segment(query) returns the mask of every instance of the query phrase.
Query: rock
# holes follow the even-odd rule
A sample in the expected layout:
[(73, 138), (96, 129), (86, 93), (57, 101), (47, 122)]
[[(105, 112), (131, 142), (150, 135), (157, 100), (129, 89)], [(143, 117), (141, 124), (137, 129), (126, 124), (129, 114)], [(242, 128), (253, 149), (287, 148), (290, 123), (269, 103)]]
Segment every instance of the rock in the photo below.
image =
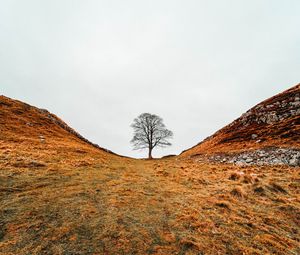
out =
[(279, 118), (278, 117), (276, 114), (276, 112), (273, 112), (267, 115), (266, 116), (266, 122), (267, 124), (271, 124), (278, 121)]
[(280, 159), (276, 158), (275, 158), (271, 161), (272, 165), (282, 165), (283, 163)]
[(248, 158), (245, 160), (246, 163), (250, 163), (254, 160), (252, 158)]
[(259, 136), (256, 134), (252, 134), (251, 137), (253, 139), (255, 139)]
[(299, 166), (300, 164), (300, 159), (298, 155), (298, 158), (296, 154), (292, 159), (289, 160), (288, 164), (291, 166)]
[(264, 149), (254, 150), (241, 153), (237, 154), (226, 155), (226, 157), (218, 155), (214, 155), (210, 157), (210, 160), (214, 162), (230, 163), (235, 164), (240, 166), (247, 165), (281, 165), (300, 166), (300, 149), (286, 148), (266, 148)]
[(296, 101), (291, 103), (292, 105), (297, 107), (300, 106), (300, 101)]
[(42, 143), (46, 142), (45, 141), (45, 137), (41, 135), (40, 134), (39, 138)]
[(234, 163), (238, 166), (243, 166), (244, 164), (244, 162), (242, 161), (237, 161)]

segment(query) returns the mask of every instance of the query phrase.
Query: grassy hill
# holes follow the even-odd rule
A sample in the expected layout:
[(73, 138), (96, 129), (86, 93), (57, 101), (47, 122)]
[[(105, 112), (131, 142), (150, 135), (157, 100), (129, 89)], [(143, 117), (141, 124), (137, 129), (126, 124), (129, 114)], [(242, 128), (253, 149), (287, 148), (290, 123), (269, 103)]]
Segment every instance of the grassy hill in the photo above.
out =
[(0, 97), (0, 254), (158, 254), (162, 255), (173, 254), (300, 254), (300, 182), (299, 167), (279, 166), (238, 166), (230, 164), (221, 164), (205, 163), (190, 157), (173, 157), (156, 160), (138, 160), (118, 156), (87, 141), (53, 114), (12, 99)]

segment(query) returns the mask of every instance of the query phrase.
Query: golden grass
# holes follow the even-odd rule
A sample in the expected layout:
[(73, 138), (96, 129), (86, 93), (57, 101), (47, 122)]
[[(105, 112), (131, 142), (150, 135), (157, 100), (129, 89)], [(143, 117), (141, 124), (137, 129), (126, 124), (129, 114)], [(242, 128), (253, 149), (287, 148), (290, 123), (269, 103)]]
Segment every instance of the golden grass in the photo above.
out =
[[(48, 129), (53, 124), (45, 123), (33, 130), (13, 115), (11, 119), (1, 125), (0, 142), (0, 255), (49, 254), (180, 254), (287, 254), (294, 255), (300, 253), (300, 169), (284, 167), (240, 167), (228, 165), (202, 163), (187, 159), (175, 157), (159, 160), (137, 160), (119, 157), (94, 148), (65, 131), (55, 127)], [(27, 123), (28, 112), (21, 118)], [(41, 140), (38, 135), (42, 132), (45, 139)]]
[[(294, 105), (294, 101), (295, 97), (300, 95), (300, 84), (299, 84), (291, 88), (264, 101), (259, 104), (262, 108), (258, 111), (265, 114), (270, 111), (275, 112), (282, 115), (283, 113), (290, 117), (286, 117), (277, 122), (271, 124), (261, 123), (254, 121), (257, 117), (257, 109), (255, 108), (250, 109), (251, 114), (248, 118), (247, 126), (243, 121), (243, 116), (237, 119), (200, 143), (182, 153), (181, 157), (204, 155), (221, 154), (232, 154), (265, 148), (279, 147), (280, 148), (300, 148), (300, 115), (289, 116), (292, 111), (297, 111), (300, 106)], [(254, 133), (258, 137), (255, 139), (251, 138)], [(280, 103), (284, 105), (279, 107)]]
[[(127, 159), (109, 155), (103, 156), (101, 151), (97, 152), (93, 148), (79, 147), (89, 153), (77, 153), (69, 144), (65, 149), (54, 146), (53, 150), (60, 150), (58, 155), (49, 148), (43, 152), (16, 148), (2, 143), (2, 147), (9, 148), (9, 153), (1, 154), (0, 191), (1, 200), (0, 213), (1, 220), (0, 243), (1, 254), (299, 254), (300, 208), (299, 168), (273, 167), (249, 167), (241, 169), (237, 167), (225, 165), (211, 165), (185, 160), (171, 159), (150, 161)], [(19, 157), (24, 162), (34, 160), (42, 163), (41, 167), (25, 164), (15, 165)], [(230, 178), (233, 172), (241, 172), (245, 173), (242, 177), (235, 179)], [(264, 174), (260, 177), (256, 177), (258, 181), (252, 181), (251, 176), (258, 176)]]

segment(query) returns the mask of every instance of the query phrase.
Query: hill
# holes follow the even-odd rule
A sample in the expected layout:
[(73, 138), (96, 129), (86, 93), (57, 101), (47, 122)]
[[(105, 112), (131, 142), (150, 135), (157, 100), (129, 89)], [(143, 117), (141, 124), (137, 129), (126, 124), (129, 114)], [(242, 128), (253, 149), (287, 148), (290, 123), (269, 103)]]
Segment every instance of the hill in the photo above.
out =
[(117, 156), (88, 142), (53, 114), (18, 101), (1, 96), (0, 106), (0, 255), (7, 255), (57, 255), (97, 255), (148, 254), (164, 255), (175, 254), (181, 255), (202, 254), (208, 255), (225, 254), (233, 255), (300, 254), (300, 230), (299, 167), (279, 166), (240, 166), (217, 163), (203, 162), (187, 157), (171, 157), (155, 160), (138, 160)]
[[(59, 162), (58, 156), (63, 160), (68, 161), (69, 156), (73, 153), (77, 157), (79, 162), (83, 155), (87, 155), (89, 153), (101, 155), (103, 160), (111, 157), (114, 153), (97, 145), (87, 140), (55, 115), (44, 109), (40, 109), (22, 102), (4, 96), (0, 96), (0, 142), (2, 153), (2, 160), (4, 160), (6, 155), (14, 156), (15, 164), (20, 165), (45, 165), (44, 160), (49, 160), (50, 156), (54, 158)], [(65, 159), (62, 155), (66, 155)]]
[(249, 110), (240, 117), (214, 134), (195, 146), (183, 152), (180, 156), (187, 156), (208, 158), (213, 161), (243, 164), (277, 164), (300, 165), (300, 84), (291, 88), (260, 103)]

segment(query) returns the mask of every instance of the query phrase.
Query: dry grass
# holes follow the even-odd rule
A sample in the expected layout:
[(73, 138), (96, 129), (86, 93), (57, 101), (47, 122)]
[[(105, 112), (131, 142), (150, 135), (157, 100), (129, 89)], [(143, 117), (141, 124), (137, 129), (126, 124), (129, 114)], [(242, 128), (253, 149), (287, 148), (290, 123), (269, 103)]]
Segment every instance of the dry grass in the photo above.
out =
[[(300, 116), (299, 114), (287, 117), (277, 122), (271, 124), (261, 123), (254, 121), (257, 117), (257, 109), (251, 108), (251, 114), (248, 118), (248, 122), (246, 125), (243, 121), (243, 116), (237, 119), (200, 143), (182, 153), (183, 157), (215, 154), (233, 154), (257, 149), (277, 147), (282, 148), (300, 148)], [(270, 112), (277, 112), (279, 115), (284, 113), (288, 116), (291, 111), (297, 111), (300, 107), (293, 104), (295, 96), (300, 94), (300, 84), (295, 86), (260, 103), (259, 106), (261, 106), (260, 113), (266, 114)], [(285, 107), (280, 108), (279, 105), (283, 102), (285, 102)], [(251, 138), (253, 134), (257, 135), (256, 139)]]
[[(283, 167), (238, 167), (227, 165), (213, 165), (175, 157), (159, 160), (148, 161), (123, 158), (98, 150), (60, 129), (55, 127), (49, 129), (46, 123), (31, 130), (30, 126), (24, 125), (13, 115), (12, 122), (8, 121), (1, 124), (0, 156), (0, 255), (27, 254), (182, 254), (300, 254), (300, 169)], [(38, 137), (42, 131), (45, 141)], [(20, 117), (27, 123), (26, 115)], [(234, 172), (238, 177), (230, 178)]]
[[(44, 157), (39, 153), (39, 160), (47, 161), (46, 166), (33, 168), (10, 164), (14, 157), (1, 162), (1, 195), (0, 217), (1, 228), (0, 237), (0, 246), (1, 254), (299, 254), (299, 233), (300, 229), (299, 168), (246, 168), (253, 173), (264, 172), (265, 176), (256, 183), (228, 179), (228, 175), (235, 167), (202, 164), (181, 160), (171, 160), (148, 161), (113, 158), (107, 160), (86, 154), (80, 156), (80, 161), (91, 162), (86, 166), (77, 166), (78, 155), (66, 152), (68, 158), (67, 162), (63, 152), (61, 156), (66, 162), (56, 162), (51, 154)], [(257, 192), (260, 187), (264, 192)]]
[(235, 197), (242, 198), (244, 198), (246, 195), (243, 189), (242, 188), (237, 186), (238, 187), (233, 188), (230, 193)]

